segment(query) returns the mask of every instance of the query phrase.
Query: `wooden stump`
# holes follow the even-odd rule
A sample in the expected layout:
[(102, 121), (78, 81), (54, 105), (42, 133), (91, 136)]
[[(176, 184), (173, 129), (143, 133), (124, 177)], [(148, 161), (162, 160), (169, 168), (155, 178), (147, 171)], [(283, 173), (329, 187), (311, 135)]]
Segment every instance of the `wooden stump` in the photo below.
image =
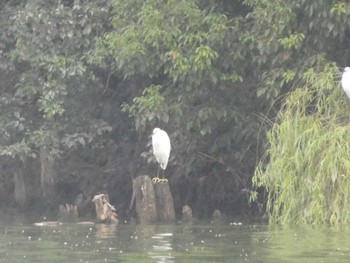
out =
[(78, 220), (78, 214), (77, 207), (73, 205), (67, 204), (65, 205), (61, 205), (59, 206), (59, 210), (58, 221), (62, 223), (76, 223)]
[(141, 224), (148, 224), (157, 222), (166, 223), (171, 223), (175, 222), (175, 213), (173, 201), (168, 182), (162, 183), (153, 183), (148, 175), (144, 175), (138, 177), (133, 180), (133, 199), (135, 199), (136, 205), (136, 211), (138, 219)]
[(95, 205), (96, 213), (97, 217), (97, 221), (101, 223), (116, 224), (118, 223), (117, 215), (116, 210), (109, 202), (109, 199), (108, 194), (98, 194), (100, 195), (95, 195), (92, 201)]
[(192, 210), (190, 206), (186, 205), (182, 208), (182, 222), (185, 223), (192, 223), (193, 219)]
[(175, 221), (175, 212), (173, 200), (170, 190), (168, 182), (164, 182), (160, 183), (153, 183), (153, 185), (155, 192), (155, 196), (157, 212), (158, 221), (164, 223), (174, 223)]
[(225, 217), (220, 211), (220, 210), (215, 209), (217, 210), (214, 210), (212, 217), (212, 224), (217, 225), (221, 225), (225, 224)]
[(144, 176), (139, 176), (133, 180), (133, 194), (135, 199), (136, 205), (136, 211), (138, 219), (141, 224), (146, 224), (155, 223), (157, 220), (157, 212), (155, 198), (154, 190), (152, 182), (149, 176), (143, 175)]

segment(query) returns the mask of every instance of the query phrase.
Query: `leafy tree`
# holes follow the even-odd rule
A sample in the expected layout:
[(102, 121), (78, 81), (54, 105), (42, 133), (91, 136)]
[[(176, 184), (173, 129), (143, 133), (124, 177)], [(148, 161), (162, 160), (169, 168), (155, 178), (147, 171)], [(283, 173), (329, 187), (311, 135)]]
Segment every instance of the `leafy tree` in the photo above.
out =
[[(99, 107), (96, 99), (103, 87), (99, 83), (93, 68), (89, 63), (89, 58), (91, 51), (94, 47), (94, 40), (99, 34), (103, 34), (103, 27), (108, 21), (106, 17), (108, 9), (105, 2), (68, 5), (50, 1), (30, 1), (13, 9), (9, 7), (10, 13), (7, 23), (9, 29), (3, 42), (4, 47), (2, 55), (6, 62), (7, 72), (14, 77), (12, 85), (4, 86), (1, 96), (2, 147), (0, 149), (0, 155), (24, 158), (41, 156), (44, 149), (48, 149), (48, 158), (40, 159), (52, 162), (64, 153), (86, 145), (92, 142), (101, 142), (103, 132), (111, 130), (111, 126), (98, 115)], [(45, 177), (52, 178), (52, 170), (42, 169), (42, 185), (45, 194)], [(41, 166), (46, 166), (42, 161)]]
[[(346, 175), (347, 165), (347, 147), (348, 143), (346, 110), (347, 102), (342, 100), (338, 82), (333, 81), (339, 76), (339, 70), (333, 61), (337, 61), (340, 65), (346, 65), (349, 57), (349, 4), (342, 1), (322, 1), (322, 3), (314, 1), (296, 1), (292, 2), (278, 1), (245, 1), (254, 9), (249, 15), (253, 22), (248, 31), (257, 33), (245, 38), (257, 52), (256, 60), (262, 85), (257, 90), (259, 96), (263, 96), (271, 101), (285, 91), (290, 91), (280, 100), (281, 108), (276, 120), (267, 136), (269, 143), (265, 157), (256, 170), (253, 182), (256, 187), (263, 187), (267, 194), (266, 213), (270, 216), (270, 223), (306, 223), (335, 225), (348, 223), (348, 216), (346, 212), (348, 208)], [(258, 196), (254, 193), (252, 197), (255, 201)]]
[(267, 100), (272, 101), (285, 92), (292, 88), (293, 83), (301, 78), (306, 70), (312, 67), (316, 67), (323, 64), (321, 57), (325, 57), (332, 61), (339, 61), (340, 65), (346, 65), (349, 55), (348, 45), (350, 34), (348, 29), (350, 24), (349, 16), (350, 12), (349, 4), (343, 1), (309, 1), (301, 0), (289, 2), (277, 0), (275, 1), (266, 1), (246, 0), (245, 3), (251, 7), (252, 11), (247, 16), (247, 23), (249, 26), (243, 39), (247, 44), (252, 52), (251, 56), (255, 74), (259, 79), (259, 86), (257, 90), (258, 96), (264, 96)]
[[(122, 104), (122, 109), (134, 119), (136, 128), (142, 145), (136, 148), (134, 159), (138, 158), (144, 148), (145, 137), (154, 127), (159, 125), (169, 132), (173, 143), (173, 153), (171, 159), (178, 169), (172, 173), (187, 176), (188, 180), (206, 179), (208, 185), (216, 185), (209, 190), (216, 192), (211, 195), (214, 201), (212, 205), (217, 205), (239, 193), (238, 188), (249, 187), (249, 175), (254, 164), (257, 140), (256, 135), (259, 128), (258, 121), (251, 116), (251, 112), (259, 108), (261, 104), (257, 102), (253, 86), (249, 87), (242, 85), (243, 78), (246, 74), (244, 68), (239, 66), (244, 59), (239, 52), (245, 47), (239, 42), (240, 32), (240, 17), (229, 19), (225, 15), (205, 9), (200, 9), (196, 1), (176, 1), (160, 2), (152, 0), (148, 1), (113, 1), (112, 6), (112, 31), (99, 39), (95, 57), (95, 63), (111, 69), (114, 76), (125, 80), (118, 85), (126, 85), (130, 92), (126, 102)], [(187, 186), (183, 195), (190, 198), (194, 190)], [(217, 180), (215, 175), (225, 176), (225, 180)], [(249, 167), (240, 165), (241, 162), (252, 163)], [(130, 82), (136, 83), (136, 87), (130, 88)], [(151, 158), (150, 153), (142, 153), (146, 157)], [(177, 182), (185, 179), (180, 175)], [(232, 188), (237, 188), (237, 192), (233, 194)], [(248, 144), (244, 147), (240, 147), (244, 142)], [(231, 202), (227, 207), (232, 207)], [(208, 210), (214, 208), (209, 206)]]
[[(196, 0), (182, 1), (131, 0), (79, 1), (5, 1), (1, 3), (0, 66), (0, 145), (1, 165), (12, 163), (9, 158), (15, 158), (24, 183), (31, 188), (26, 190), (33, 197), (40, 183), (44, 193), (51, 193), (49, 186), (55, 181), (55, 188), (67, 200), (65, 193), (76, 194), (81, 191), (86, 197), (101, 190), (109, 191), (112, 200), (119, 200), (121, 213), (126, 210), (131, 192), (131, 179), (139, 174), (152, 173), (152, 153), (146, 149), (147, 137), (156, 125), (170, 133), (173, 148), (167, 174), (170, 178), (178, 212), (184, 204), (191, 204), (199, 216), (207, 216), (215, 209), (222, 209), (229, 213), (240, 213), (247, 208), (247, 196), (251, 188), (251, 179), (258, 159), (264, 149), (265, 131), (261, 126), (262, 120), (271, 119), (270, 123), (282, 123), (277, 112), (292, 107), (289, 97), (286, 102), (283, 95), (298, 87), (302, 87), (314, 97), (322, 88), (312, 88), (310, 68), (322, 76), (322, 69), (334, 70), (327, 62), (334, 61), (340, 65), (346, 65), (349, 55), (349, 4), (344, 1), (259, 1), (255, 0), (235, 1)], [(268, 188), (268, 184), (263, 184), (263, 170), (269, 166), (269, 157), (259, 167), (260, 179), (255, 178), (255, 183)], [(310, 115), (321, 109), (336, 112), (333, 108), (312, 106)], [(270, 146), (281, 141), (268, 133)], [(312, 102), (323, 103), (320, 95)], [(306, 108), (300, 101), (297, 107)]]
[(297, 89), (288, 95), (276, 122), (268, 135), (270, 147), (266, 155), (268, 161), (266, 166), (261, 163), (253, 179), (255, 186), (267, 188), (267, 210), (271, 223), (280, 223), (284, 224), (295, 223), (328, 224), (332, 225), (345, 224), (349, 222), (349, 182), (347, 174), (349, 167), (349, 139), (348, 121), (349, 102), (333, 78), (340, 73), (335, 65), (326, 63), (322, 69), (309, 69), (304, 75)]

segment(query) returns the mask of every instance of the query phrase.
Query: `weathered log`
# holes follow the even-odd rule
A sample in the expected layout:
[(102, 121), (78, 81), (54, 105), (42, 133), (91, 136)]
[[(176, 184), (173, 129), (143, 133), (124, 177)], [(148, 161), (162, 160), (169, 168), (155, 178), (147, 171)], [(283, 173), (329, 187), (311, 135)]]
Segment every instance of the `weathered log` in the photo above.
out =
[(64, 223), (74, 223), (78, 222), (78, 214), (77, 207), (74, 205), (67, 204), (65, 205), (60, 205), (59, 208), (58, 221)]
[(97, 218), (97, 221), (101, 223), (116, 224), (118, 223), (118, 217), (116, 211), (116, 209), (109, 203), (109, 199), (108, 194), (98, 194), (100, 195), (95, 195), (92, 201), (95, 205), (96, 214)]
[(160, 183), (154, 182), (153, 185), (155, 192), (155, 196), (157, 212), (158, 221), (164, 223), (174, 223), (175, 221), (175, 212), (173, 200), (172, 195), (170, 191), (169, 183), (167, 182), (162, 182)]
[(153, 185), (151, 180), (148, 175), (142, 175), (144, 176), (139, 176), (133, 180), (133, 193), (136, 204), (136, 211), (138, 219), (141, 224), (146, 224), (155, 223), (157, 220), (157, 211), (154, 190)]
[(36, 226), (43, 226), (54, 227), (62, 225), (64, 223), (57, 221), (45, 221), (43, 222), (37, 222), (33, 224)]
[(185, 223), (189, 223), (193, 222), (193, 218), (192, 211), (191, 207), (187, 205), (185, 205), (182, 209), (182, 222)]

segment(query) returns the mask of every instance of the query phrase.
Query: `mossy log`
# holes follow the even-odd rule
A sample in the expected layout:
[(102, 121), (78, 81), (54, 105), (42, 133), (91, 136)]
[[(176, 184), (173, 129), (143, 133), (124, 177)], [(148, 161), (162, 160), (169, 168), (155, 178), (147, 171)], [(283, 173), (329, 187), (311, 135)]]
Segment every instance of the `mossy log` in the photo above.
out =
[(136, 203), (136, 211), (138, 219), (141, 224), (149, 224), (157, 222), (166, 223), (170, 223), (175, 222), (175, 213), (173, 201), (168, 182), (156, 183), (152, 182), (151, 178), (147, 175), (142, 175), (144, 176), (139, 176), (133, 180), (133, 197)]
[(109, 203), (109, 199), (108, 194), (98, 194), (100, 195), (95, 195), (92, 201), (95, 205), (97, 220), (100, 223), (117, 224), (118, 222), (118, 217), (116, 211), (116, 209)]

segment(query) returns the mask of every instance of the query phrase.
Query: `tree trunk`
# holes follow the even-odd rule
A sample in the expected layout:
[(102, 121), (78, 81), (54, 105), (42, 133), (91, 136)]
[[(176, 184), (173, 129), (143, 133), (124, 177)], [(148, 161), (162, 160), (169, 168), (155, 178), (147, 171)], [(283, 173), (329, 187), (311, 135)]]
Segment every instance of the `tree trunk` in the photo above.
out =
[(155, 223), (157, 220), (157, 213), (155, 197), (153, 185), (151, 180), (149, 176), (143, 175), (144, 176), (139, 176), (133, 180), (133, 191), (135, 196), (136, 208), (138, 219), (141, 224), (146, 224)]
[(155, 183), (153, 184), (155, 191), (156, 206), (157, 210), (158, 221), (164, 223), (174, 223), (175, 221), (175, 213), (173, 199), (170, 190), (168, 181), (163, 183)]
[(26, 192), (24, 180), (24, 174), (25, 170), (26, 160), (22, 161), (20, 159), (17, 171), (15, 171), (14, 176), (14, 189), (15, 201), (17, 205), (18, 205), (20, 209), (23, 209), (25, 205), (26, 199)]
[(41, 181), (40, 179), (42, 192), (44, 197), (49, 197), (53, 195), (54, 187), (54, 180), (53, 171), (54, 161), (50, 156), (49, 151), (47, 147), (41, 147), (40, 152), (41, 172)]

